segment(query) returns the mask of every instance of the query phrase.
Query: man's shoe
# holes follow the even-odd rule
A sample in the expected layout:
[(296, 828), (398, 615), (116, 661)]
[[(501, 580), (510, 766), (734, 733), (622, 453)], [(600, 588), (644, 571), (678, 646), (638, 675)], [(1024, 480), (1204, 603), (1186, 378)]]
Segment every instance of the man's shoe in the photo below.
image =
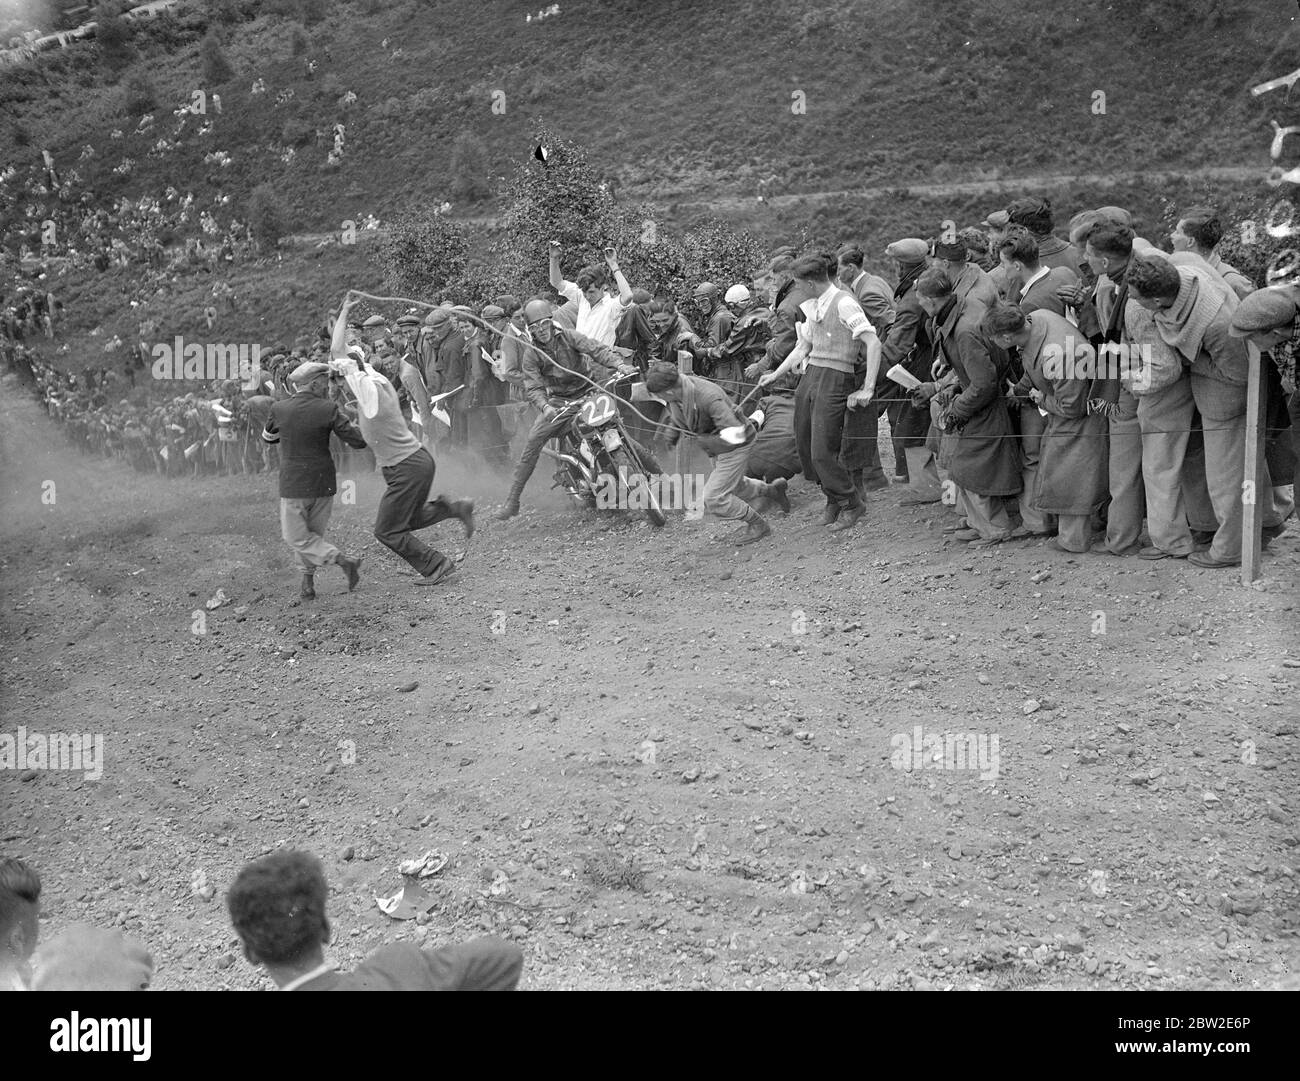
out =
[(787, 489), (788, 483), (786, 478), (779, 478), (767, 485), (767, 489), (764, 494), (774, 501), (776, 506), (785, 514), (789, 514), (791, 509)]
[(1207, 550), (1202, 552), (1194, 552), (1187, 557), (1189, 563), (1202, 568), (1214, 569), (1240, 566), (1240, 559), (1234, 560), (1219, 560), (1211, 556)]
[(840, 532), (850, 529), (863, 517), (866, 507), (860, 504), (843, 509), (836, 522), (829, 526), (828, 532)]
[(1008, 531), (988, 538), (973, 540), (969, 543), (971, 548), (989, 548), (994, 547), (1016, 538), (1013, 531)]
[(1124, 550), (1119, 552), (1115, 552), (1109, 548), (1104, 540), (1092, 545), (1090, 549), (1092, 553), (1103, 555), (1108, 555), (1120, 557), (1126, 557), (1138, 554), (1141, 549), (1141, 545), (1135, 544)]
[(1266, 549), (1272, 540), (1283, 534), (1286, 530), (1286, 521), (1273, 526), (1263, 526), (1261, 533), (1261, 547)]
[(823, 512), (819, 523), (824, 526), (829, 526), (836, 522), (840, 515), (841, 509), (838, 503), (828, 502)]
[(464, 528), (466, 541), (473, 537), (475, 526), (473, 514), (474, 510), (474, 501), (466, 499), (450, 502), (450, 508), (455, 517), (460, 520)]
[(911, 506), (932, 504), (940, 502), (940, 495), (926, 496), (918, 494), (904, 497), (899, 502), (899, 506)]
[(1190, 532), (1194, 543), (1207, 546), (1211, 544), (1215, 535), (1215, 531), (1197, 530), (1193, 528)]
[(508, 499), (493, 516), (497, 520), (507, 520), (518, 515), (519, 511), (519, 504), (518, 500)]
[(1186, 555), (1180, 555), (1167, 552), (1155, 546), (1142, 548), (1138, 553), (1138, 557), (1144, 560), (1154, 561), (1172, 558), (1182, 559), (1189, 557)]
[(361, 557), (353, 558), (339, 557), (338, 562), (339, 566), (343, 569), (346, 576), (349, 592), (354, 591), (359, 582), (359, 573), (361, 561)]
[(312, 600), (316, 598), (316, 594), (314, 588), (314, 577), (310, 574), (304, 574), (301, 579), (300, 598), (304, 600)]
[(419, 577), (416, 581), (416, 585), (432, 586), (447, 578), (457, 570), (457, 564), (451, 559), (445, 556), (442, 561), (429, 575)]
[(871, 481), (864, 481), (859, 487), (859, 491), (868, 493), (889, 488), (891, 482), (882, 474), (878, 479)]
[(949, 534), (954, 540), (966, 542), (977, 541), (983, 537), (977, 530), (969, 528), (963, 528)]
[(955, 523), (945, 527), (942, 532), (946, 535), (950, 535), (971, 529), (966, 518), (961, 518)]
[(760, 516), (748, 522), (744, 531), (733, 541), (737, 546), (753, 543), (770, 535), (771, 529), (767, 521)]

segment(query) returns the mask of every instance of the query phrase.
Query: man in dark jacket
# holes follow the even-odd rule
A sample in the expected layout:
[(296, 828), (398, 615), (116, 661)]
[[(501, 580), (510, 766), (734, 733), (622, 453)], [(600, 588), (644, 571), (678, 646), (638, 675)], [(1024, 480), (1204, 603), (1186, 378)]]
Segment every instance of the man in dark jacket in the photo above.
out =
[(683, 431), (693, 434), (715, 465), (705, 483), (702, 495), (705, 510), (724, 520), (743, 520), (746, 528), (734, 542), (743, 546), (770, 535), (770, 526), (751, 504), (756, 499), (769, 499), (789, 512), (784, 478), (769, 484), (746, 476), (748, 460), (758, 429), (745, 418), (724, 390), (706, 379), (682, 374), (675, 364), (661, 361), (652, 365), (646, 377), (646, 390), (665, 401), (674, 430), (669, 445), (675, 444)]
[[(928, 245), (920, 238), (905, 238), (889, 244), (885, 252), (895, 260), (898, 272), (898, 284), (893, 293), (895, 318), (882, 344), (881, 373), (899, 365), (922, 382), (929, 380), (934, 351), (928, 328), (928, 317), (921, 304), (914, 285), (927, 265)], [(900, 386), (891, 382), (889, 388), (888, 415), (895, 454), (897, 475), (909, 485), (910, 493), (900, 500), (901, 505), (935, 504), (940, 498), (940, 482), (932, 453), (926, 446), (930, 420), (929, 409), (916, 407)]]
[(282, 849), (244, 867), (230, 887), (226, 904), (247, 961), (264, 968), (280, 991), (396, 991), (515, 990), (522, 968), (522, 954), (515, 945), (496, 938), (482, 937), (463, 944), (423, 950), (413, 944), (397, 943), (379, 948), (351, 973), (341, 973), (324, 960), (324, 947), (330, 941), (330, 926), (326, 914), (327, 884), (320, 861), (308, 853)]
[[(446, 308), (436, 308), (425, 319), (424, 341), (425, 381), (431, 396), (447, 393), (465, 385), (467, 381), (465, 362), (465, 339), (454, 323), (451, 310)], [(444, 400), (443, 407), (450, 414), (451, 424), (449, 439), (453, 446), (464, 447), (468, 440), (468, 395), (465, 389), (451, 398)]]
[(1083, 253), (1072, 244), (1053, 235), (1053, 214), (1050, 200), (1031, 197), (1015, 200), (1006, 210), (1010, 224), (1023, 226), (1028, 229), (1038, 242), (1040, 262), (1047, 267), (1062, 267), (1076, 273), (1084, 258)]
[(697, 351), (696, 358), (703, 361), (702, 370), (708, 372), (738, 401), (744, 398), (748, 388), (745, 383), (745, 370), (764, 356), (771, 333), (772, 311), (757, 303), (748, 288), (741, 283), (728, 288), (724, 299), (728, 307), (736, 316), (729, 333), (720, 343), (711, 345), (706, 341)]
[(324, 538), (337, 488), (335, 466), (328, 447), (331, 433), (348, 445), (358, 449), (366, 448), (366, 441), (333, 401), (329, 400), (329, 366), (319, 362), (304, 362), (288, 376), (298, 393), (273, 404), (262, 437), (265, 442), (280, 447), (281, 464), (279, 482), (282, 536), (298, 558), (302, 569), (301, 598), (314, 600), (314, 573), (319, 566), (336, 562), (345, 572), (350, 592), (359, 582), (360, 558), (349, 558)]
[[(540, 411), (514, 473), (510, 489), (503, 507), (495, 516), (501, 521), (518, 515), (520, 497), (546, 442), (561, 433), (573, 419), (564, 409), (591, 391), (598, 380), (592, 362), (604, 369), (634, 375), (636, 370), (623, 363), (613, 349), (574, 331), (556, 326), (552, 320), (553, 309), (549, 302), (536, 298), (523, 307), (526, 329), (530, 337), (522, 362), (525, 388), (528, 400)], [(636, 447), (639, 457), (645, 452)]]
[[(1015, 495), (1021, 491), (1021, 463), (1004, 396), (1004, 386), (1011, 368), (1007, 351), (986, 341), (980, 327), (987, 309), (972, 299), (956, 297), (951, 279), (945, 271), (933, 267), (921, 275), (916, 286), (923, 307), (931, 318), (931, 333), (937, 352), (957, 376), (958, 387), (946, 389), (940, 396), (940, 426), (945, 433), (940, 462), (958, 489), (958, 509), (964, 514), (966, 527), (954, 534), (955, 538), (988, 546), (1012, 538), (1012, 524), (999, 497)], [(935, 395), (935, 383), (926, 383), (916, 393), (927, 398)]]

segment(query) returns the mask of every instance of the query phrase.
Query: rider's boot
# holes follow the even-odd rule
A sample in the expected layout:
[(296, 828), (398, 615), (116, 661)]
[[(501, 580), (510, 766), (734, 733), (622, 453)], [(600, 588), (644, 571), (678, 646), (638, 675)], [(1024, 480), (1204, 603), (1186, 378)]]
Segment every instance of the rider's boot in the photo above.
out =
[(521, 477), (521, 468), (516, 468), (508, 494), (502, 507), (493, 516), (498, 520), (506, 520), (518, 515), (520, 507), (520, 496), (528, 478), (526, 475)]
[(742, 534), (734, 541), (738, 545), (746, 545), (762, 539), (770, 535), (771, 529), (766, 520), (751, 508), (750, 514), (746, 516), (745, 523), (746, 527)]

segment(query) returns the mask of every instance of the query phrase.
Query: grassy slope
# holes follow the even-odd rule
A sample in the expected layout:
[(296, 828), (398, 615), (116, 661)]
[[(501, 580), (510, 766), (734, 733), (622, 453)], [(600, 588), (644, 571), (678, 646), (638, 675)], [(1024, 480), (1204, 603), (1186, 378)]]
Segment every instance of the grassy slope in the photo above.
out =
[[(18, 162), (49, 146), (65, 169), (90, 142), (97, 157), (77, 167), (100, 198), (156, 193), (177, 181), (203, 199), (222, 190), (238, 207), (255, 184), (269, 180), (291, 206), (294, 228), (328, 230), (367, 211), (386, 213), (447, 195), (450, 141), (463, 130), (481, 136), (500, 174), (527, 153), (536, 116), (587, 146), (620, 182), (620, 197), (656, 199), (674, 222), (673, 204), (718, 194), (752, 194), (758, 177), (775, 176), (774, 193), (1018, 175), (1258, 164), (1267, 169), (1268, 118), (1296, 122), (1280, 93), (1252, 99), (1248, 86), (1289, 70), (1300, 36), (1287, 5), (1270, 0), (1119, 3), (1011, 0), (878, 0), (783, 9), (755, 2), (634, 4), (625, 0), (582, 4), (540, 23), (523, 22), (536, 1), (486, 6), (466, 0), (381, 4), (373, 15), (337, 0), (327, 21), (308, 30), (319, 71), (311, 80), (291, 48), (292, 24), (264, 16), (236, 28), (226, 50), (239, 76), (220, 89), (225, 107), (215, 132), (160, 160), (146, 155), (170, 114), (201, 83), (197, 44), (203, 21), (192, 15), (170, 22), (171, 47), (143, 40), (134, 70), (145, 70), (159, 90), (159, 132), (112, 141), (111, 129), (135, 127), (121, 108), (123, 74), (106, 79), (92, 46), (78, 46), (46, 61), (4, 105), (33, 137)], [(856, 235), (875, 251), (888, 238), (949, 216), (965, 225), (1004, 201), (995, 197), (911, 198), (895, 196), (773, 211), (755, 205), (735, 217), (767, 238)], [(238, 338), (293, 337), (304, 328), (291, 289), (307, 297), (371, 275), (358, 254), (295, 253), (236, 284), (242, 295), (257, 297), (256, 322), (234, 316), (226, 332)], [(277, 158), (284, 134), (328, 127), (346, 122), (348, 155), (339, 169), (324, 166), (328, 145), (305, 144), (291, 167)], [(170, 322), (188, 323), (203, 307), (198, 285), (182, 283), (178, 297), (160, 298)], [(100, 278), (80, 286), (87, 316), (124, 318)], [(1162, 193), (1138, 189), (1124, 193), (1154, 233)], [(1068, 209), (1123, 197), (1068, 189), (1049, 193)], [(214, 148), (229, 151), (235, 165), (219, 171), (201, 161)], [(128, 179), (110, 173), (125, 153), (139, 163)], [(807, 114), (791, 114), (791, 91), (806, 94)], [(506, 92), (506, 114), (492, 115), (492, 91)], [(336, 100), (348, 88), (361, 99), (345, 112)], [(1106, 92), (1106, 115), (1090, 110), (1096, 89)], [(253, 98), (248, 87), (260, 75), (272, 92)], [(275, 93), (293, 87), (294, 103), (277, 109)]]

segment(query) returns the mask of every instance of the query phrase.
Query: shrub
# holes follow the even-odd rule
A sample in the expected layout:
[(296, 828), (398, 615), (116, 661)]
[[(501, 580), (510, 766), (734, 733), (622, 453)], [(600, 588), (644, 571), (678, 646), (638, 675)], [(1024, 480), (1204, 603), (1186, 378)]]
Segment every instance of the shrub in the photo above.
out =
[(134, 31), (130, 23), (119, 15), (113, 14), (99, 19), (96, 29), (96, 39), (102, 56), (111, 66), (122, 66), (133, 58), (135, 52), (132, 42)]
[(385, 288), (392, 294), (419, 299), (433, 299), (448, 288), (461, 282), (467, 262), (468, 240), (463, 227), (441, 215), (425, 212), (398, 216), (390, 222), (384, 235), (375, 243), (370, 256), (370, 262), (383, 272)]
[(325, 18), (328, 9), (325, 0), (301, 0), (299, 15), (304, 25), (311, 26), (320, 22)]
[(128, 115), (137, 117), (154, 111), (157, 107), (157, 94), (152, 82), (144, 72), (135, 72), (124, 84), (124, 106)]
[(256, 187), (251, 194), (246, 205), (245, 215), (255, 238), (263, 248), (272, 247), (289, 231), (289, 216), (287, 208), (276, 190), (270, 184), (261, 184)]
[(290, 38), (292, 56), (297, 57), (304, 55), (310, 46), (310, 40), (308, 36), (301, 26), (296, 26), (293, 31)]
[(210, 86), (221, 86), (233, 79), (235, 73), (227, 57), (215, 32), (211, 31), (201, 40), (200, 55), (204, 82)]
[(471, 132), (463, 132), (454, 139), (450, 158), (451, 188), (452, 195), (460, 199), (471, 200), (483, 199), (491, 195), (492, 189), (488, 176), (489, 168), (489, 157), (487, 148), (483, 141)]

